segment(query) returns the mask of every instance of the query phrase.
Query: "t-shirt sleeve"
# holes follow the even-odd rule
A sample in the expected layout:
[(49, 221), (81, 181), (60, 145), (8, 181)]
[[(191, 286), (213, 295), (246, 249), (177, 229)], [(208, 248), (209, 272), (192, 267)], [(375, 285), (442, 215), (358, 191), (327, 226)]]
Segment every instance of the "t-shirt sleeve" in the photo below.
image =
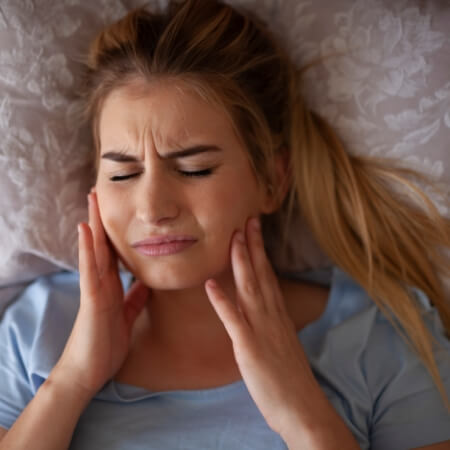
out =
[[(303, 336), (310, 350), (310, 363), (316, 377), (328, 399), (345, 423), (363, 450), (405, 450), (450, 440), (450, 415), (432, 377), (412, 347), (407, 343), (364, 290), (341, 271), (336, 271), (334, 291), (328, 315), (320, 325), (326, 326), (326, 332), (319, 331), (318, 336)], [(445, 336), (443, 326), (437, 311), (422, 292), (414, 288), (422, 308), (422, 315), (428, 328), (440, 345), (434, 352), (440, 375), (450, 398), (450, 342)]]
[(79, 277), (77, 273), (64, 271), (38, 278), (25, 288), (22, 292), (6, 310), (0, 320), (0, 426), (9, 429), (32, 399), (59, 359), (72, 328), (79, 307)]
[[(28, 286), (6, 310), (0, 318), (0, 427), (9, 429), (32, 399), (39, 388), (49, 375), (60, 357), (72, 330), (79, 307), (80, 290), (78, 272), (63, 271), (53, 274), (40, 277)], [(123, 286), (126, 290), (131, 281), (131, 273), (121, 271), (120, 275)]]
[[(431, 375), (412, 347), (408, 345), (387, 321), (380, 316), (377, 325), (372, 331), (370, 339), (376, 358), (367, 354), (364, 362), (366, 371), (371, 374), (368, 378), (373, 398), (373, 406), (370, 438), (372, 450), (411, 449), (450, 440), (450, 413), (446, 408), (442, 397)], [(432, 307), (423, 291), (415, 290), (423, 309), (422, 315), (429, 329), (440, 345), (435, 347), (434, 354), (447, 395), (450, 399), (450, 342), (445, 336), (444, 329), (436, 309)]]
[(22, 323), (30, 331), (30, 325), (26, 312), (14, 307), (15, 305), (6, 310), (0, 322), (0, 426), (7, 429), (11, 427), (23, 410), (33, 397), (34, 394), (32, 390), (26, 369), (27, 362), (25, 356), (24, 348), (27, 344), (27, 336), (21, 336), (16, 323)]

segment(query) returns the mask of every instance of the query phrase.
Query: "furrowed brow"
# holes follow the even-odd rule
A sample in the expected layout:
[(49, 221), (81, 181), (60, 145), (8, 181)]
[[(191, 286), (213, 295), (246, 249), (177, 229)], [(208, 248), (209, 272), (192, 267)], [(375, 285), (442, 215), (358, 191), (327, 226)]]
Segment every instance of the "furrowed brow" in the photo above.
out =
[[(161, 159), (165, 160), (182, 158), (191, 156), (202, 153), (211, 152), (219, 152), (223, 150), (215, 145), (199, 145), (171, 152), (160, 156)], [(123, 150), (112, 150), (104, 153), (100, 158), (118, 162), (128, 163), (131, 162), (139, 162), (140, 160), (136, 157), (132, 155), (128, 154)]]

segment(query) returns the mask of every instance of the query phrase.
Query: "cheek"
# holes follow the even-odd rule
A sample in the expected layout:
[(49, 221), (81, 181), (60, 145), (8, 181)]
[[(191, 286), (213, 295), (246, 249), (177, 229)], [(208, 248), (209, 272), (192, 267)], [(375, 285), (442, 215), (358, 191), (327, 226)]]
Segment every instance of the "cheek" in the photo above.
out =
[[(117, 201), (117, 196), (110, 196), (106, 194), (97, 193), (98, 198), (100, 214), (101, 219), (105, 232), (116, 247), (120, 245), (121, 241), (126, 235), (125, 233), (128, 214), (126, 202)], [(114, 201), (110, 200), (114, 197)]]
[(229, 179), (227, 182), (222, 184), (220, 189), (216, 189), (205, 196), (201, 213), (197, 214), (198, 218), (203, 216), (202, 228), (207, 229), (217, 241), (217, 245), (223, 246), (225, 242), (229, 244), (233, 234), (237, 229), (245, 230), (246, 221), (250, 215), (258, 215), (259, 209), (258, 198), (253, 186), (248, 183), (240, 183), (238, 179)]

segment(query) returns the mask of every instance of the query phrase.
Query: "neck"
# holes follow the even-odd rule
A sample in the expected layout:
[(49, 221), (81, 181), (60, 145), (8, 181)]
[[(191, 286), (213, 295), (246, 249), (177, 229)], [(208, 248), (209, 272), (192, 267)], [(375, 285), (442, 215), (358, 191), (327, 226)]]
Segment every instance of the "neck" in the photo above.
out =
[[(203, 284), (192, 288), (176, 290), (152, 290), (152, 295), (140, 317), (140, 330), (146, 337), (148, 343), (153, 343), (180, 357), (185, 353), (203, 355), (214, 353), (220, 349), (231, 348), (231, 341), (222, 322), (212, 306)], [(215, 279), (230, 300), (235, 302), (235, 286), (233, 276), (230, 271)]]

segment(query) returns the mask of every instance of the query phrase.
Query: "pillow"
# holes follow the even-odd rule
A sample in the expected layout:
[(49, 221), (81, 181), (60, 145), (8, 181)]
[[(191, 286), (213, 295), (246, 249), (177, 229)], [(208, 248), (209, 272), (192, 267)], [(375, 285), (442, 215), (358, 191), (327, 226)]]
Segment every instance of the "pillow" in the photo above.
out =
[[(34, 2), (4, 2), (0, 16), (0, 131), (3, 137), (0, 147), (0, 250), (0, 286), (29, 281), (40, 275), (61, 269), (78, 270), (76, 223), (87, 220), (86, 194), (93, 182), (89, 129), (77, 127), (75, 118), (80, 106), (74, 95), (80, 70), (80, 60), (90, 41), (101, 27), (121, 17), (130, 9), (149, 2), (135, 0), (63, 1), (41, 0), (39, 9)], [(450, 85), (448, 74), (450, 63), (450, 39), (448, 35), (450, 4), (445, 1), (423, 2), (419, 0), (360, 0), (310, 1), (284, 0), (282, 8), (277, 0), (227, 0), (232, 4), (255, 11), (285, 43), (296, 63), (302, 65), (316, 58), (336, 54), (306, 72), (304, 90), (311, 107), (324, 116), (336, 127), (351, 153), (392, 156), (402, 159), (404, 164), (431, 175), (449, 192), (450, 188), (450, 154), (448, 147), (450, 128)], [(281, 255), (277, 246), (279, 239), (275, 231), (266, 235), (268, 251), (276, 268), (282, 271), (296, 272), (329, 266), (331, 262), (318, 246), (305, 224), (298, 217), (286, 257)], [(438, 198), (432, 197), (443, 215), (450, 215)], [(149, 7), (165, 7), (166, 1), (152, 0)]]

